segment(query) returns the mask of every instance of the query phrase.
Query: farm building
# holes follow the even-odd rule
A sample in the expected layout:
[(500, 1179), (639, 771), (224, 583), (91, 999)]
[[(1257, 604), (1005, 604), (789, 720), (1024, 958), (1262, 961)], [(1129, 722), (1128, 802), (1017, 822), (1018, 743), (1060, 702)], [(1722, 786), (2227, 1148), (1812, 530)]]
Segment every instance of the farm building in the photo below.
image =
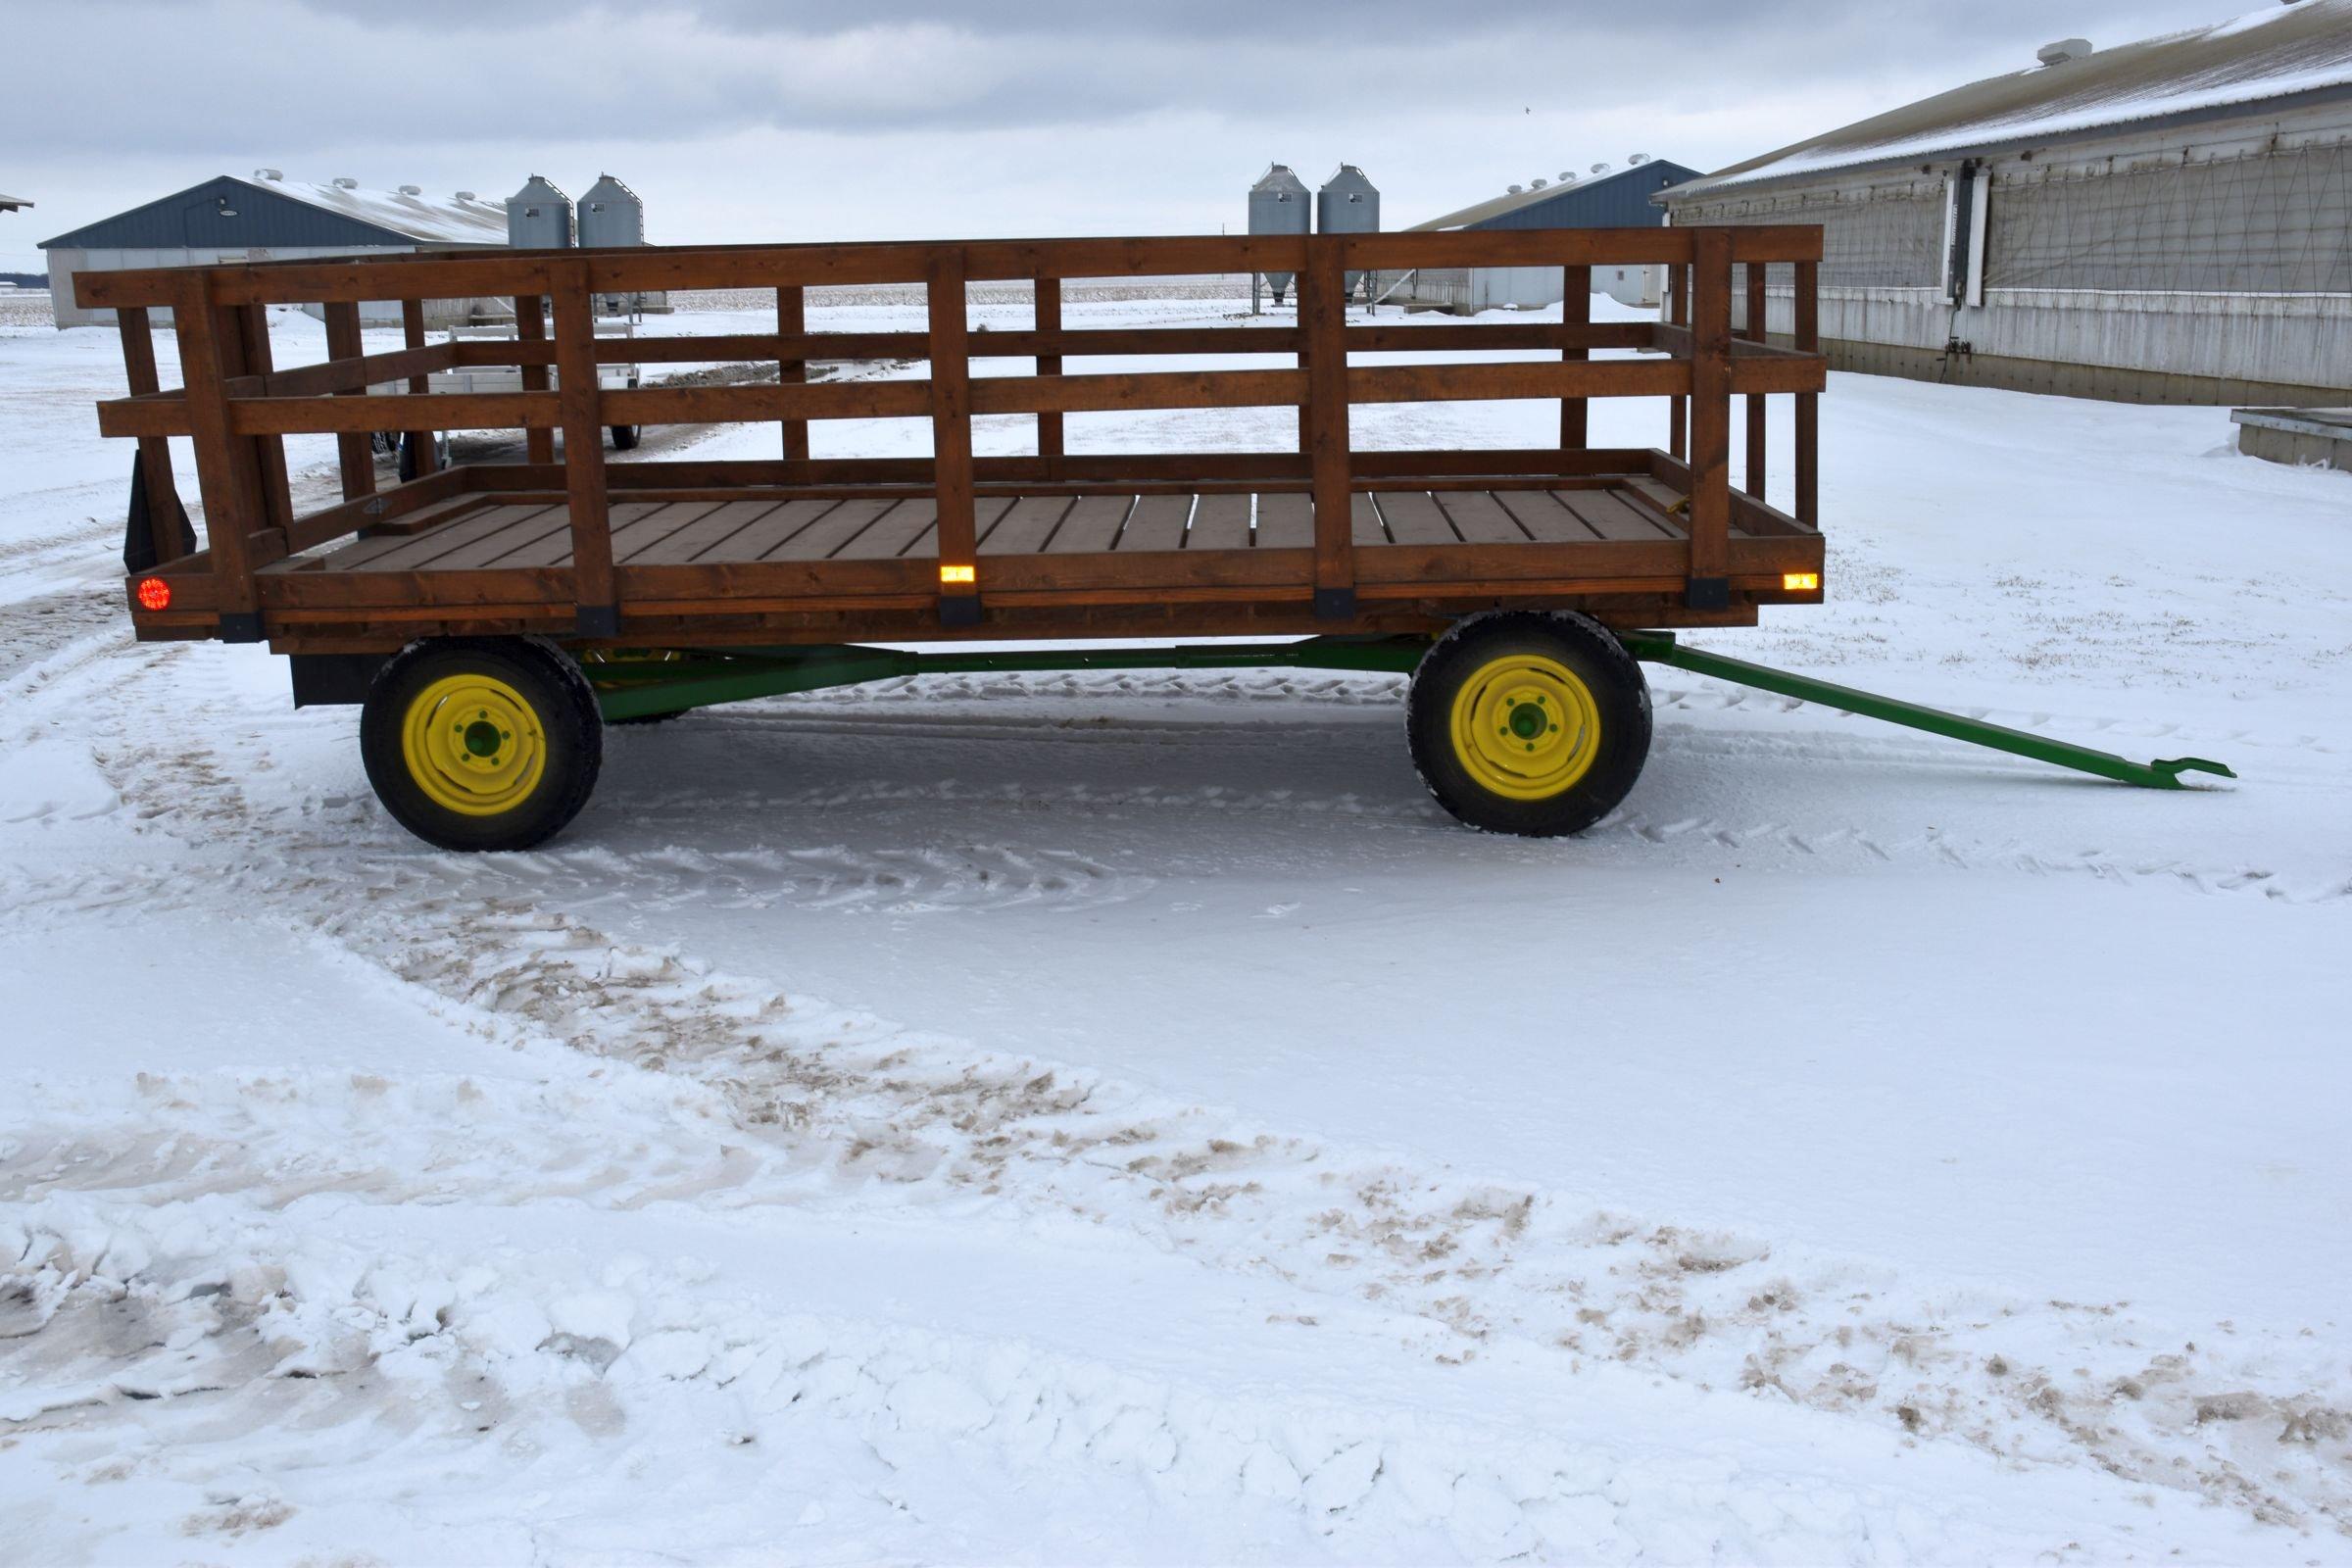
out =
[[(1662, 191), (1696, 176), (1699, 172), (1674, 162), (1636, 155), (1626, 168), (1612, 170), (1601, 164), (1584, 178), (1563, 171), (1556, 183), (1539, 177), (1526, 187), (1513, 185), (1503, 194), (1412, 226), (1417, 231), (1588, 227), (1645, 226), (1659, 221), (1652, 200)], [(1561, 301), (1563, 280), (1558, 269), (1493, 268), (1472, 270), (1420, 270), (1406, 274), (1384, 274), (1381, 283), (1390, 301), (1410, 306), (1443, 308), (1465, 314), (1503, 307), (1534, 308)], [(1638, 305), (1657, 303), (1652, 268), (1595, 269), (1594, 288)]]
[[(364, 189), (346, 178), (321, 185), (286, 180), (274, 170), (260, 170), (250, 178), (222, 175), (45, 241), (56, 325), (61, 328), (112, 321), (112, 311), (80, 309), (74, 302), (71, 281), (77, 272), (235, 261), (295, 259), (375, 253), (383, 254), (504, 246), (509, 238), (505, 207), (463, 191), (448, 197), (428, 196), (413, 185), (389, 191)], [(398, 321), (396, 306), (365, 309), (368, 321)], [(467, 302), (436, 302), (452, 322), (467, 313)]]
[[(1832, 364), (1841, 368), (2119, 400), (2175, 403), (2341, 404), (2352, 381), (2352, 0), (2305, 0), (2204, 28), (2099, 50), (2077, 38), (2043, 47), (2034, 68), (1972, 83), (1680, 184), (1657, 196), (1676, 224), (1817, 222), (1825, 227), (1819, 328)], [(1786, 277), (1771, 279), (1767, 329), (1788, 330), (1791, 295)]]

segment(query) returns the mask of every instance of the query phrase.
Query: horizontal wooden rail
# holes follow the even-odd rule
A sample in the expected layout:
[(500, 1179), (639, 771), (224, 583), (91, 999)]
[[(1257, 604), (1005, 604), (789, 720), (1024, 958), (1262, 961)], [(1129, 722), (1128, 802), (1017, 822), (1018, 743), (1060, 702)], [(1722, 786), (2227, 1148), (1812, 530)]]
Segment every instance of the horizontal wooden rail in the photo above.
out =
[[(451, 252), (355, 260), (266, 262), (207, 269), (216, 301), (224, 306), (545, 294), (555, 270), (583, 265), (593, 292), (922, 283), (940, 242), (662, 248), (579, 252)], [(968, 281), (1173, 276), (1301, 270), (1310, 250), (1337, 249), (1345, 270), (1520, 266), (1686, 265), (1693, 260), (1692, 229), (1671, 228), (1474, 230), (1318, 236), (1222, 236), (983, 241), (956, 244)], [(171, 305), (176, 269), (146, 269), (78, 274), (75, 300), (86, 308)], [(1734, 263), (1817, 262), (1821, 255), (1820, 229), (1807, 225), (1748, 225), (1727, 230)]]

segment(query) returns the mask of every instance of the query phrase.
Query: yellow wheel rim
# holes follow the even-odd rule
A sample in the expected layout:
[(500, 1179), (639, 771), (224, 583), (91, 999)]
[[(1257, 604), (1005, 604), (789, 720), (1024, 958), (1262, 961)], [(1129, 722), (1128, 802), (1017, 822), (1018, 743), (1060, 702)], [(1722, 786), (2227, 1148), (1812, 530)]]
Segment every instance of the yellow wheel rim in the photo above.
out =
[(1551, 798), (1573, 787), (1590, 771), (1600, 750), (1600, 723), (1596, 704), (1588, 685), (1564, 664), (1538, 655), (1514, 654), (1500, 657), (1476, 669), (1458, 690), (1450, 710), (1450, 736), (1455, 755), (1472, 779), (1488, 791), (1505, 798), (1528, 801)]
[(469, 816), (491, 816), (516, 808), (534, 793), (545, 771), (548, 747), (543, 727), (531, 704), (507, 682), (482, 674), (460, 674), (437, 679), (416, 697), (405, 715), (402, 734), (404, 760), (413, 779), (434, 805)]

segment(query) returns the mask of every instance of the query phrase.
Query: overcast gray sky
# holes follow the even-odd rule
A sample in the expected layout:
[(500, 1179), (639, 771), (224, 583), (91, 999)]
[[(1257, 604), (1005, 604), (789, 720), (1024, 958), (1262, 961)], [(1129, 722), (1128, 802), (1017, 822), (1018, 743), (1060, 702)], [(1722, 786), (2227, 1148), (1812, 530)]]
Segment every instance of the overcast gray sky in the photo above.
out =
[(649, 237), (660, 242), (1024, 234), (1195, 232), (1241, 225), (1245, 189), (1270, 160), (1290, 163), (1313, 185), (1342, 161), (1359, 163), (1382, 190), (1386, 224), (1397, 227), (1540, 176), (1645, 152), (1708, 170), (1966, 80), (2030, 65), (2038, 44), (2076, 34), (2108, 45), (2257, 10), (2252, 0), (1634, 0), (1573, 5), (1523, 0), (1008, 0), (959, 5), (944, 0), (85, 0), (15, 6), (0, 31), (11, 59), (0, 102), (0, 190), (37, 202), (36, 212), (0, 216), (0, 270), (33, 269), (36, 241), (213, 175), (273, 165), (291, 177), (508, 194), (537, 172), (575, 193), (609, 170), (647, 199)]

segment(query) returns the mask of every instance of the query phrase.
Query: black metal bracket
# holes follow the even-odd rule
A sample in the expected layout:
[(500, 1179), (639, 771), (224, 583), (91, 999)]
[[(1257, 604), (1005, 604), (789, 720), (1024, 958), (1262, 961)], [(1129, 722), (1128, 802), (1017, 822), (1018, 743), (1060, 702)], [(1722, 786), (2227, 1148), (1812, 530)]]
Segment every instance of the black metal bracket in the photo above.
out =
[(618, 636), (620, 629), (617, 605), (591, 606), (580, 605), (575, 610), (575, 632), (578, 636), (603, 638)]
[(227, 643), (257, 643), (264, 640), (262, 614), (257, 611), (241, 612), (221, 612), (219, 623), (219, 636), (220, 641)]
[(980, 597), (976, 594), (942, 595), (938, 605), (942, 626), (956, 627), (976, 626), (982, 622), (982, 609)]
[(1353, 619), (1356, 613), (1356, 598), (1353, 588), (1316, 588), (1313, 593), (1312, 612), (1317, 619)]
[(364, 703), (374, 677), (389, 658), (380, 654), (296, 654), (288, 657), (294, 707), (350, 706)]
[(1687, 578), (1686, 604), (1689, 609), (1704, 611), (1729, 610), (1731, 601), (1728, 577), (1695, 577)]

